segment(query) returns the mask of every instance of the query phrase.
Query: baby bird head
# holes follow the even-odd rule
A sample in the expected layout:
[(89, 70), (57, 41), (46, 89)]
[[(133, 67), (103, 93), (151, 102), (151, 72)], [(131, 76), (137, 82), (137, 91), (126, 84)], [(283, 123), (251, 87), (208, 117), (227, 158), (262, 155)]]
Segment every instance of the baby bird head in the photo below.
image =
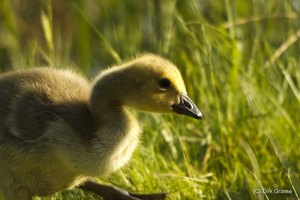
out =
[(178, 69), (169, 61), (153, 54), (147, 54), (128, 62), (121, 66), (113, 67), (100, 75), (99, 81), (112, 83), (116, 86), (117, 94), (121, 99), (121, 104), (143, 111), (166, 113), (175, 113), (187, 115), (200, 120), (203, 116), (196, 106), (187, 95), (186, 89), (181, 75)]

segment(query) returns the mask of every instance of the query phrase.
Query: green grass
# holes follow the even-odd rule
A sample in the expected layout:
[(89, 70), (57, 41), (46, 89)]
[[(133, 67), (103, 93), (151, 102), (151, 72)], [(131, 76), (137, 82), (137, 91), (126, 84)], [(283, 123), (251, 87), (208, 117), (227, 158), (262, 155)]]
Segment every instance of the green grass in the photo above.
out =
[[(187, 117), (152, 114), (137, 114), (144, 128), (142, 141), (129, 164), (103, 181), (136, 192), (170, 192), (170, 199), (299, 199), (300, 193), (300, 150), (300, 41), (300, 4), (298, 0), (278, 1), (245, 0), (241, 1), (227, 0), (221, 1), (197, 0), (133, 1), (104, 0), (86, 1), (79, 0), (69, 1), (42, 1), (35, 3), (28, 0), (21, 1), (0, 0), (0, 71), (44, 65), (73, 68), (93, 78), (100, 68), (115, 64), (142, 52), (151, 52), (167, 57), (179, 67), (184, 77), (189, 94), (205, 115), (203, 121), (197, 121)], [(99, 199), (101, 198), (78, 190), (58, 192), (56, 199)], [(255, 194), (254, 190), (263, 188), (270, 189), (292, 189), (293, 197), (265, 194)]]

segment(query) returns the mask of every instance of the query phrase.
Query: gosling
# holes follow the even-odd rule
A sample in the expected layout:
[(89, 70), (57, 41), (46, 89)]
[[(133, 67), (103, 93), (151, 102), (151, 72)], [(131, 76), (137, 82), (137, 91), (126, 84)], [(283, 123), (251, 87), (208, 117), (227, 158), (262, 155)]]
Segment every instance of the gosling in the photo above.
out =
[(71, 71), (48, 68), (38, 68), (0, 74), (0, 200), (31, 200), (33, 196), (51, 196), (57, 192), (65, 189), (77, 187), (95, 192), (107, 199), (163, 199), (167, 196), (163, 193), (155, 194), (133, 194), (119, 188), (102, 185), (92, 181), (89, 177), (104, 177), (119, 169), (127, 163), (138, 143), (140, 134), (138, 123), (135, 118), (130, 112), (131, 108), (142, 111), (183, 114), (198, 119), (202, 117), (201, 113), (187, 95), (184, 83), (180, 72), (171, 62), (156, 55), (148, 54), (103, 71), (97, 77), (91, 85), (85, 78)]

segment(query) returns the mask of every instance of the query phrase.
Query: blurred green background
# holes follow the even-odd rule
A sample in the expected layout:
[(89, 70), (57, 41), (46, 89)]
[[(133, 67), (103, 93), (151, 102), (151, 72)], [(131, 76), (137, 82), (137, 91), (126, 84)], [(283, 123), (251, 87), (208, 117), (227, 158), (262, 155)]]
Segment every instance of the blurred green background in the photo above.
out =
[[(139, 113), (138, 117), (144, 128), (142, 141), (129, 164), (124, 168), (101, 182), (116, 185), (135, 192), (171, 192), (168, 199), (299, 199), (300, 193), (300, 149), (300, 23), (300, 0), (213, 0), (151, 0), (143, 1), (129, 0), (125, 1), (117, 0), (65, 0), (43, 0), (39, 1), (25, 0), (0, 0), (0, 71), (41, 66), (54, 66), (58, 68), (71, 68), (81, 72), (92, 79), (99, 70), (118, 63), (144, 52), (151, 52), (168, 58), (178, 66), (184, 77), (189, 94), (202, 111), (205, 118), (200, 122), (186, 117), (165, 115)], [(102, 199), (94, 194), (75, 190), (56, 193), (56, 199)], [(274, 194), (275, 189), (291, 189), (292, 195)], [(264, 193), (262, 189), (271, 189), (273, 193)]]

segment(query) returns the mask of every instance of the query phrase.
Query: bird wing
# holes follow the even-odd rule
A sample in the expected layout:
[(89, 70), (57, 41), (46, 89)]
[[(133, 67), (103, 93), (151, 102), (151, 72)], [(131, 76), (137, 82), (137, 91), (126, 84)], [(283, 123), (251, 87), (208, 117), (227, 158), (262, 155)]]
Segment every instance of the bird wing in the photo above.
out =
[(9, 73), (0, 76), (0, 127), (4, 127), (15, 137), (22, 140), (35, 140), (42, 136), (51, 123), (62, 119), (66, 121), (74, 124), (78, 123), (83, 116), (81, 115), (88, 115), (87, 100), (89, 92), (88, 89), (88, 84), (83, 78), (71, 73), (66, 73), (59, 70), (40, 69), (37, 70)]

